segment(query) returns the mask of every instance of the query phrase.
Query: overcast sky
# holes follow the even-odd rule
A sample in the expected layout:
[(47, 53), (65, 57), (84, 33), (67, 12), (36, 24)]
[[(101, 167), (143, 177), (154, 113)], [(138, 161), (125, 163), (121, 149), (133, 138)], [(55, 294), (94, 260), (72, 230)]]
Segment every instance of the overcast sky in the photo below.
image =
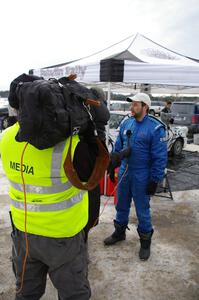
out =
[(43, 67), (64, 62), (82, 57), (111, 45), (137, 32), (142, 34), (164, 46), (185, 55), (199, 58), (199, 0), (193, 0), (85, 0), (36, 0), (32, 1), (28, 0), (0, 0), (0, 90), (8, 89), (12, 79), (24, 72), (28, 72), (29, 69)]

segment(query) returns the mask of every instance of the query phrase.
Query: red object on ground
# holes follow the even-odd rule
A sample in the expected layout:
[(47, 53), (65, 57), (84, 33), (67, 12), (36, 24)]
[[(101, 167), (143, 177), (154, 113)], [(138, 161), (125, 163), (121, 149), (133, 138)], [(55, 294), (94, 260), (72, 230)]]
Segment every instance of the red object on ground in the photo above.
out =
[[(114, 205), (118, 204), (117, 203), (117, 187), (116, 187), (114, 193)], [(116, 186), (118, 184), (118, 173), (119, 169), (118, 167), (115, 171), (115, 176)]]
[(104, 180), (105, 176), (104, 175), (100, 181), (100, 194), (103, 195), (104, 195)]
[(115, 171), (115, 180), (114, 184), (113, 181), (112, 183), (108, 175), (107, 180), (107, 196), (113, 196), (114, 198), (114, 204), (115, 204), (117, 191), (118, 177), (118, 172), (119, 168), (116, 168)]
[(107, 186), (106, 195), (109, 196), (113, 196), (114, 194), (114, 190), (117, 183), (116, 184), (116, 179), (114, 183), (111, 181), (109, 175), (107, 177)]
[[(118, 172), (119, 168), (115, 169), (115, 182), (113, 183), (110, 179), (109, 175), (107, 175), (106, 182), (106, 196), (113, 196), (114, 198), (114, 204), (118, 203), (117, 202), (117, 190), (118, 176)], [(100, 184), (100, 191), (101, 195), (104, 195), (105, 176), (101, 179)]]
[(117, 188), (114, 193), (114, 205), (118, 204), (117, 203)]

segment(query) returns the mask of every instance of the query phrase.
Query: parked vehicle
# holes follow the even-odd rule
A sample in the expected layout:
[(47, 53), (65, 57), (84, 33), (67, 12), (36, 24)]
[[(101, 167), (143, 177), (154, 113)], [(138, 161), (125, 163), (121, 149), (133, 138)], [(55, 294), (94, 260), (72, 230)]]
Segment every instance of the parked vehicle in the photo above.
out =
[(8, 104), (0, 104), (0, 130), (2, 130), (6, 128), (7, 128), (7, 125), (6, 124), (9, 113), (8, 112)]
[(165, 105), (164, 106), (164, 102), (160, 101), (152, 101), (151, 104), (151, 106), (149, 110), (149, 114), (153, 115), (153, 116), (157, 115), (160, 116), (160, 114)]
[(130, 110), (130, 103), (126, 101), (121, 101), (111, 100), (110, 103), (110, 111), (124, 111), (129, 112)]
[[(183, 148), (186, 146), (187, 142), (187, 134), (188, 130), (186, 126), (166, 126), (167, 130), (166, 135), (167, 133), (167, 147), (169, 154), (174, 155), (172, 156), (177, 156), (181, 155)], [(118, 135), (121, 123), (126, 119), (131, 117), (131, 115), (124, 112), (118, 111), (112, 111), (111, 113), (110, 111), (109, 130), (109, 141), (112, 148), (114, 144)]]
[(171, 116), (173, 119), (173, 124), (179, 125), (183, 125), (188, 127), (188, 136), (191, 137), (192, 137), (194, 133), (199, 133), (199, 103), (191, 102), (173, 102), (171, 109)]
[[(111, 100), (110, 103), (110, 111), (122, 111), (129, 112), (130, 110), (130, 103), (125, 101), (121, 101)], [(149, 112), (150, 114), (155, 116), (156, 115), (160, 115), (161, 110), (164, 108), (164, 102), (160, 101), (152, 101), (152, 103)]]

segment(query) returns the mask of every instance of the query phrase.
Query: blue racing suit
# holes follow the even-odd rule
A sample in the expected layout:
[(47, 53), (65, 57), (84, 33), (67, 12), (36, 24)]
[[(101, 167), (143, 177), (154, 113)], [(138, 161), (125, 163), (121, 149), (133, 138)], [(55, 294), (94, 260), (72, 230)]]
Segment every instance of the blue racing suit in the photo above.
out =
[[(147, 233), (152, 231), (150, 208), (150, 197), (147, 193), (147, 188), (150, 181), (157, 182), (161, 181), (164, 176), (164, 171), (167, 164), (167, 150), (166, 133), (164, 125), (157, 120), (147, 115), (146, 115), (141, 122), (137, 121), (134, 117), (129, 118), (121, 124), (120, 131), (114, 147), (114, 151), (118, 152), (128, 147), (128, 142), (131, 149), (131, 155), (127, 158), (123, 159), (120, 166), (118, 176), (118, 182), (117, 197), (118, 201), (116, 207), (116, 222), (121, 225), (127, 225), (128, 223), (132, 198), (133, 198), (138, 222), (138, 231), (142, 233)], [(132, 132), (130, 137), (126, 134), (127, 130)]]

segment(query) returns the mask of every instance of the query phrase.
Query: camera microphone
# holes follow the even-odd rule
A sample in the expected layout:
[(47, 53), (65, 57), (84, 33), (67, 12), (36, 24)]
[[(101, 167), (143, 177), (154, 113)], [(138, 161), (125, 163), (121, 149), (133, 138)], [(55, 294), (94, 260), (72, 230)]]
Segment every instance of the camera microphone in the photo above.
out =
[(126, 132), (126, 134), (129, 140), (129, 138), (130, 138), (132, 134), (131, 130), (128, 129)]
[(130, 144), (130, 138), (132, 134), (131, 130), (129, 128), (126, 132), (126, 134), (128, 141), (128, 147)]

